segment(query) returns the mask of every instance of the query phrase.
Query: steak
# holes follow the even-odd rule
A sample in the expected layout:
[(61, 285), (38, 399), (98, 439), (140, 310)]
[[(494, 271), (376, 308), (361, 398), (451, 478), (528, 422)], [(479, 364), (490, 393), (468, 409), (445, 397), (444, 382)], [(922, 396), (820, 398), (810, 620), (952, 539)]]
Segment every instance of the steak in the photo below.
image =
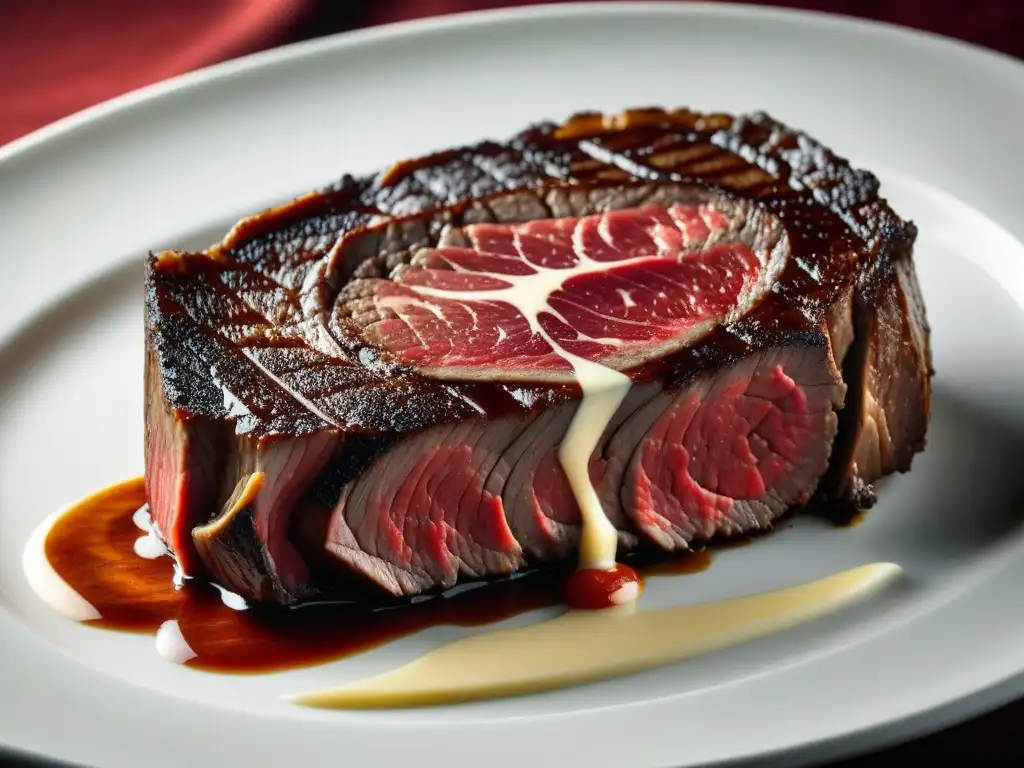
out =
[(873, 176), (761, 112), (740, 117), (645, 108), (611, 116), (588, 113), (530, 127), (505, 143), (487, 142), (405, 162), (368, 178), (343, 177), (339, 183), (238, 223), (223, 241), (204, 251), (151, 253), (146, 272), (146, 481), (152, 520), (186, 575), (211, 578), (253, 602), (290, 604), (319, 599), (374, 601), (404, 598), (570, 559), (580, 546), (581, 514), (558, 455), (583, 399), (577, 365), (597, 365), (627, 374), (633, 383), (602, 433), (588, 466), (592, 485), (619, 537), (619, 551), (683, 551), (700, 541), (764, 530), (789, 511), (868, 508), (879, 477), (908, 470), (926, 440), (931, 372), (929, 330), (911, 256), (917, 229), (889, 209)]

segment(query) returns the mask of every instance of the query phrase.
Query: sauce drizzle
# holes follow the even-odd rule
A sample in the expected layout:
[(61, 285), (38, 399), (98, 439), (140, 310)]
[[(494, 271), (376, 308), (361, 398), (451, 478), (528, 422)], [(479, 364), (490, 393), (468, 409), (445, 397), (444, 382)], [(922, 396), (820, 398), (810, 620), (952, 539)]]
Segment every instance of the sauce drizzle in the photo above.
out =
[(452, 704), (556, 689), (619, 676), (679, 661), (790, 628), (832, 613), (876, 594), (899, 576), (901, 569), (892, 563), (873, 563), (795, 587), (718, 602), (638, 612), (634, 601), (604, 611), (571, 611), (555, 619), (520, 628), (495, 631), (466, 637), (441, 647), (396, 670), (337, 689), (291, 696), (293, 703), (319, 708), (374, 709)]
[[(532, 331), (546, 341), (553, 351), (569, 363), (583, 395), (558, 450), (558, 458), (581, 514), (579, 570), (587, 574), (577, 580), (578, 584), (589, 582), (588, 588), (569, 588), (565, 595), (571, 608), (598, 609), (617, 604), (628, 594), (634, 599), (640, 594), (639, 580), (633, 575), (633, 588), (626, 588), (624, 581), (633, 570), (619, 568), (616, 562), (618, 531), (607, 517), (589, 474), (590, 459), (607, 427), (632, 386), (630, 376), (612, 368), (576, 355), (563, 348), (545, 329), (539, 319), (545, 314), (564, 320), (548, 301), (549, 296), (574, 277), (651, 262), (652, 256), (637, 257), (609, 263), (598, 262), (589, 257), (582, 248), (576, 248), (578, 262), (571, 268), (554, 269), (531, 263), (532, 272), (528, 274), (501, 274), (500, 279), (507, 286), (494, 289), (453, 291), (418, 285), (407, 286), (424, 298), (449, 299), (466, 301), (507, 303), (519, 311), (527, 320)], [(618, 590), (614, 597), (610, 592), (600, 597), (595, 594), (603, 585)], [(585, 598), (583, 602), (573, 603), (577, 595)]]

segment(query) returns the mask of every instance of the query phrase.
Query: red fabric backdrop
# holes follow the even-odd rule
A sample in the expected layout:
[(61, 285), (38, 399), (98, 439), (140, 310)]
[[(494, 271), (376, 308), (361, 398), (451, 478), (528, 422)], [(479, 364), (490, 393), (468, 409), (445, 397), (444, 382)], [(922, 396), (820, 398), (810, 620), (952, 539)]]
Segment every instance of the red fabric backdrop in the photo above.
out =
[[(136, 0), (0, 0), (0, 145), (75, 111), (150, 83), (220, 61), (285, 42), (370, 25), (476, 9), (536, 4), (538, 0), (269, 0), (171, 0), (167, 2), (140, 2)], [(1024, 57), (1024, 3), (1013, 0), (777, 0), (773, 4), (843, 13), (928, 29)]]
[[(223, 60), (287, 42), (377, 24), (476, 9), (536, 4), (503, 0), (271, 0), (0, 0), (0, 145), (73, 112), (133, 89)], [(780, 0), (771, 4), (841, 13), (903, 24), (956, 37), (1024, 58), (1024, 1), (1007, 0)], [(969, 757), (975, 765), (1024, 764), (1024, 740), (1018, 734), (1024, 719), (1024, 702), (938, 735), (874, 756), (850, 762), (845, 766), (906, 765), (911, 758)]]

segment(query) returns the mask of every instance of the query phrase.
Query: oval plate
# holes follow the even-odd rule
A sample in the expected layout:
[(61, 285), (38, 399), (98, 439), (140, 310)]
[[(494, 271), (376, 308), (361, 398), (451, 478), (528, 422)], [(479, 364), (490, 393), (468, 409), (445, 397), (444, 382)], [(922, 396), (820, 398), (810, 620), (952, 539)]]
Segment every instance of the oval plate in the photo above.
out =
[[(836, 756), (941, 727), (1024, 693), (1022, 475), (1017, 465), (1024, 441), (1024, 247), (1024, 191), (1018, 168), (1024, 149), (1024, 67), (1001, 56), (936, 37), (820, 15), (707, 4), (601, 3), (480, 13), (375, 29), (271, 51), (173, 80), (86, 111), (0, 150), (0, 462), (0, 744), (54, 758), (110, 767), (246, 764), (252, 768), (349, 763), (432, 766), (520, 765), (673, 766), (739, 761), (790, 764)], [(393, 667), (462, 631), (435, 629), (354, 659), (291, 673), (245, 677), (209, 675), (161, 661), (148, 637), (108, 633), (62, 621), (34, 598), (20, 569), (21, 550), (35, 525), (69, 501), (142, 470), (141, 260), (148, 249), (210, 243), (241, 216), (332, 181), (343, 172), (364, 173), (412, 155), (487, 137), (505, 138), (532, 121), (650, 104), (736, 112), (763, 109), (878, 173), (896, 210), (919, 224), (918, 268), (933, 328), (937, 376), (930, 444), (911, 472), (884, 484), (877, 509), (857, 528), (837, 531), (808, 519), (752, 547), (726, 551), (705, 574), (654, 580), (644, 597), (646, 606), (702, 601), (785, 586), (869, 561), (893, 560), (907, 572), (899, 589), (841, 615), (687, 663), (569, 691), (458, 707), (375, 713), (312, 711), (289, 705), (280, 694), (341, 683)]]

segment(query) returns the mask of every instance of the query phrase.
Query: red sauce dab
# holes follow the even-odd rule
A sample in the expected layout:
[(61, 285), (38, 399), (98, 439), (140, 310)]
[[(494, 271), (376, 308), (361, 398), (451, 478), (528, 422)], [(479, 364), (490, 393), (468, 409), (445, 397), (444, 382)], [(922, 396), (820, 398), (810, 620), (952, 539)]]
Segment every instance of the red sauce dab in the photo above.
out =
[(581, 610), (599, 610), (628, 602), (639, 596), (643, 586), (639, 574), (628, 565), (617, 563), (610, 569), (580, 568), (569, 574), (565, 591), (565, 601), (570, 608)]

